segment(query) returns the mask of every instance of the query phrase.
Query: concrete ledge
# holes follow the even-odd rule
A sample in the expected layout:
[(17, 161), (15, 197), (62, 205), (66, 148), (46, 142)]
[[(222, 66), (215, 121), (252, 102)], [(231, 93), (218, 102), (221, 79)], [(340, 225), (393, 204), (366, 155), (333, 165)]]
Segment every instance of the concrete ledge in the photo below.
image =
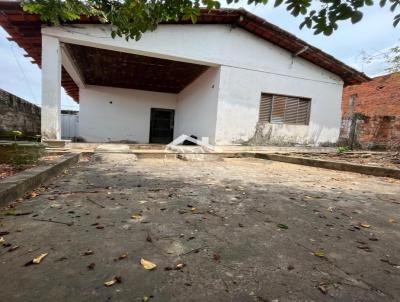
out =
[(400, 169), (387, 168), (348, 163), (339, 162), (335, 161), (328, 161), (313, 159), (298, 157), (289, 156), (274, 154), (267, 154), (257, 153), (253, 155), (256, 158), (264, 159), (283, 162), (303, 165), (322, 168), (343, 171), (352, 172), (370, 175), (384, 177), (388, 177), (400, 179)]
[(69, 146), (69, 145), (71, 142), (71, 140), (43, 140), (42, 143), (48, 147), (51, 148), (63, 148)]
[(24, 196), (25, 193), (32, 190), (51, 178), (57, 175), (70, 166), (78, 162), (81, 154), (69, 154), (63, 156), (60, 158), (24, 171), (19, 173), (16, 175), (0, 181), (0, 206), (4, 206), (17, 199)]

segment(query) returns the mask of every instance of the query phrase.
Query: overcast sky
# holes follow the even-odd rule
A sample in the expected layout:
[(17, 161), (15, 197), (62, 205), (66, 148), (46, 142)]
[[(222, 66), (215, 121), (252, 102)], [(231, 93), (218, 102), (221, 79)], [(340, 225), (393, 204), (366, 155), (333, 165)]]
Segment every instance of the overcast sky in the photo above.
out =
[[(384, 74), (385, 65), (382, 59), (377, 59), (371, 64), (364, 64), (361, 53), (376, 54), (399, 43), (400, 37), (400, 25), (394, 29), (392, 25), (394, 15), (386, 8), (381, 9), (377, 6), (364, 9), (364, 19), (355, 26), (348, 22), (341, 22), (337, 31), (328, 37), (321, 35), (314, 36), (311, 30), (305, 29), (299, 30), (300, 18), (294, 18), (283, 8), (274, 8), (270, 5), (247, 6), (240, 3), (235, 6), (240, 6), (296, 35), (300, 38), (330, 54), (349, 65), (372, 76)], [(30, 63), (30, 59), (23, 57), (24, 51), (14, 43), (7, 40), (8, 35), (0, 26), (0, 88), (10, 92), (33, 103), (40, 105), (41, 95), (41, 90), (40, 86), (41, 76), (39, 68), (35, 65)], [(78, 105), (62, 91), (62, 103), (63, 109), (79, 109)]]

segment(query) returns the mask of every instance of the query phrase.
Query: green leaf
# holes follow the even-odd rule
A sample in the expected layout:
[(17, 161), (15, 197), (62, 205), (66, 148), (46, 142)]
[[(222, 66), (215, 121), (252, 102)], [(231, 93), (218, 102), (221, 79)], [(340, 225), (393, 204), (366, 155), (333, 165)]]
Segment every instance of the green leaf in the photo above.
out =
[(351, 22), (354, 24), (358, 22), (362, 19), (363, 15), (360, 11), (354, 11), (353, 16), (351, 18)]
[(283, 0), (276, 0), (274, 4), (274, 7), (277, 7), (283, 3)]
[(288, 229), (289, 227), (285, 224), (277, 224), (277, 227), (283, 229)]

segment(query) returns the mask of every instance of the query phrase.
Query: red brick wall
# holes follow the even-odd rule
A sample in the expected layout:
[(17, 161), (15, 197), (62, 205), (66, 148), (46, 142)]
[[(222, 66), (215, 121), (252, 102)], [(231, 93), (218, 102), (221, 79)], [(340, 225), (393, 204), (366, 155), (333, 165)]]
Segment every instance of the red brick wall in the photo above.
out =
[(347, 116), (349, 108), (349, 99), (351, 95), (355, 95), (355, 103), (353, 112), (361, 113), (367, 116), (400, 116), (400, 73), (397, 73), (374, 78), (370, 81), (359, 85), (355, 85), (346, 87), (343, 92), (342, 105), (342, 114)]
[(382, 76), (377, 77), (366, 83), (359, 85), (349, 86), (344, 89), (342, 103), (342, 124), (341, 128), (340, 141), (344, 144), (349, 138), (351, 120), (350, 97), (354, 95), (354, 100), (352, 112), (358, 116), (355, 139), (357, 144), (364, 148), (383, 148), (400, 149), (400, 73)]

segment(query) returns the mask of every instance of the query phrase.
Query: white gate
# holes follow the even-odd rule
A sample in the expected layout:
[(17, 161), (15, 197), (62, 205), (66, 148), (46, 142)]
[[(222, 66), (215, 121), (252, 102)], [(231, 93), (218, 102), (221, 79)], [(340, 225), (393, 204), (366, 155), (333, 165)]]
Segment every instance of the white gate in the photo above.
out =
[(79, 137), (79, 132), (78, 128), (79, 120), (79, 116), (76, 112), (76, 114), (66, 114), (62, 113), (61, 116), (61, 135), (62, 139), (69, 139), (74, 140)]

